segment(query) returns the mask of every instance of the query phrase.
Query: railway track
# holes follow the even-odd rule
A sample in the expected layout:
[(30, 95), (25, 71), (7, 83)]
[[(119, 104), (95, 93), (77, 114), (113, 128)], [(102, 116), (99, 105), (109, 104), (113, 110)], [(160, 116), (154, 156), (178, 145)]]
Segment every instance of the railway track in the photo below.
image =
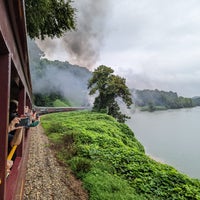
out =
[(88, 195), (84, 190), (80, 181), (75, 178), (71, 172), (71, 170), (58, 162), (55, 156), (54, 150), (50, 147), (50, 143), (47, 137), (44, 133), (44, 131), (41, 125), (31, 129), (31, 135), (28, 160), (27, 167), (25, 182), (24, 193), (23, 199), (26, 200), (34, 200), (32, 199), (41, 200), (84, 200), (88, 199)]

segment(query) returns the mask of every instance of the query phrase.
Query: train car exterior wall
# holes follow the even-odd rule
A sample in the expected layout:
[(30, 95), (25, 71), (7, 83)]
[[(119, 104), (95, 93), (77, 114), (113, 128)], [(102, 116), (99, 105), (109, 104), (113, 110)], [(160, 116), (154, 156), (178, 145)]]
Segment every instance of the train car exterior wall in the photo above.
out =
[[(21, 199), (23, 191), (23, 179), (25, 175), (25, 169), (27, 156), (29, 137), (26, 130), (24, 130), (24, 137), (17, 151), (17, 156), (15, 160), (11, 171), (10, 176), (6, 177), (6, 171), (8, 139), (8, 132), (9, 104), (12, 94), (17, 96), (19, 103), (19, 113), (23, 114), (24, 110), (24, 106), (27, 105), (32, 106), (32, 93), (31, 80), (29, 68), (28, 57), (26, 31), (25, 21), (24, 4), (24, 0), (0, 0), (0, 93), (1, 97), (0, 110), (0, 120), (1, 118), (0, 130), (0, 199), (3, 200)], [(18, 87), (16, 91), (13, 87), (12, 89), (12, 84), (15, 80), (18, 84)]]

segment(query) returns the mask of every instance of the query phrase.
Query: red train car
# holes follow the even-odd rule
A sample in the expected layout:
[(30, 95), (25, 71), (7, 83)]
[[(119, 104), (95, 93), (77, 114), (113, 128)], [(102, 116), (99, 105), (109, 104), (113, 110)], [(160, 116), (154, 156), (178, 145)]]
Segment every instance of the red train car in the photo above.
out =
[(32, 89), (31, 82), (28, 59), (27, 43), (26, 32), (24, 8), (24, 0), (0, 0), (0, 96), (1, 100), (0, 105), (0, 199), (2, 200), (23, 199), (23, 188), (27, 155), (29, 136), (26, 129), (24, 132), (22, 141), (18, 147), (16, 153), (16, 157), (9, 176), (7, 178), (6, 167), (8, 152), (8, 140), (9, 106), (10, 99), (16, 99), (19, 103), (18, 113), (23, 115), (25, 105), (32, 107)]

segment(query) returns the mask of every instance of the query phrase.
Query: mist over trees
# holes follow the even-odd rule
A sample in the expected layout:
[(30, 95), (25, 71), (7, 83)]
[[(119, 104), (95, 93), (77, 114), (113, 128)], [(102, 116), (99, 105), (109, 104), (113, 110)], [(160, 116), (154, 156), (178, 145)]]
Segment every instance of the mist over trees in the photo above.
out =
[(127, 115), (121, 113), (119, 103), (118, 105), (117, 98), (121, 98), (128, 108), (133, 102), (132, 101), (131, 94), (128, 87), (126, 86), (125, 79), (113, 74), (114, 70), (109, 67), (102, 65), (95, 70), (94, 69), (93, 75), (89, 81), (88, 84), (88, 89), (90, 89), (89, 95), (94, 95), (95, 93), (99, 93), (98, 94), (95, 99), (93, 107), (93, 111), (102, 112), (104, 112), (114, 117), (115, 118), (120, 122), (124, 123), (128, 117)]
[[(88, 82), (92, 75), (92, 73), (88, 69), (76, 65), (72, 65), (68, 62), (52, 61), (42, 58), (44, 54), (38, 47), (33, 40), (28, 39), (29, 54), (29, 58), (31, 74), (32, 84), (35, 104), (39, 106), (58, 106), (58, 102), (60, 101), (60, 105), (65, 106), (87, 106), (92, 103), (91, 97), (88, 94)], [(131, 91), (132, 97), (136, 106), (145, 107), (150, 111), (161, 109), (172, 109), (197, 106), (200, 106), (200, 97), (187, 98), (178, 96), (177, 93), (170, 91), (170, 92), (155, 90), (140, 90), (132, 89)], [(118, 78), (114, 77), (119, 81), (123, 81), (118, 76)], [(112, 87), (110, 87), (111, 91), (114, 91)], [(112, 70), (108, 73), (112, 74)]]
[[(39, 106), (58, 106), (60, 101), (60, 106), (87, 106), (92, 103), (93, 100), (91, 98), (88, 94), (88, 80), (92, 77), (92, 73), (87, 69), (76, 65), (72, 65), (68, 62), (52, 61), (42, 58), (44, 54), (38, 47), (33, 40), (28, 39), (29, 55), (29, 59), (33, 91), (35, 104)], [(187, 107), (200, 106), (200, 97), (189, 98), (179, 97), (176, 93), (172, 91), (168, 92), (156, 90), (139, 90), (133, 89), (129, 92), (131, 92), (132, 97), (136, 106), (145, 107), (151, 111), (159, 109), (170, 109)], [(110, 80), (109, 87), (111, 94), (107, 95), (106, 98), (111, 99), (111, 95), (113, 99), (115, 95), (111, 93), (115, 92), (118, 93), (113, 85), (116, 81), (120, 85), (120, 81), (125, 84), (125, 80), (117, 76), (113, 78), (112, 69), (104, 72), (105, 74), (101, 77), (102, 83), (102, 88), (104, 85), (103, 84), (107, 84), (104, 79), (106, 77), (112, 75)], [(97, 100), (94, 104), (95, 109), (99, 110)], [(107, 109), (104, 104), (99, 106), (103, 108), (103, 109)], [(99, 77), (98, 76), (92, 81), (97, 81)], [(117, 108), (117, 105), (113, 104), (113, 108)], [(111, 106), (110, 108), (109, 114), (111, 111)]]
[(61, 100), (66, 106), (87, 106), (89, 102), (88, 101), (88, 95), (87, 82), (91, 76), (91, 72), (87, 69), (76, 65), (71, 65), (69, 62), (51, 61), (41, 58), (44, 54), (37, 46), (33, 40), (28, 39), (29, 55), (29, 59), (31, 74), (32, 84), (35, 104), (39, 106), (53, 106), (57, 99)]

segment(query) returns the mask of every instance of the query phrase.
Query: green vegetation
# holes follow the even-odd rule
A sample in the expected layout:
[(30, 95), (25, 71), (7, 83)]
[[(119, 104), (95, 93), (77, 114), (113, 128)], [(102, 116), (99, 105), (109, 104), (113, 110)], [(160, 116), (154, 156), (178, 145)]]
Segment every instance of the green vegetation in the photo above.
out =
[(140, 111), (147, 111), (151, 112), (156, 111), (166, 110), (169, 109), (164, 106), (156, 106), (149, 104), (150, 105), (146, 106), (139, 107)]
[(200, 97), (193, 97), (192, 100), (194, 106), (200, 106)]
[(58, 158), (66, 164), (70, 165), (76, 176), (82, 180), (84, 187), (89, 191), (90, 200), (141, 200), (195, 200), (200, 199), (200, 181), (196, 179), (192, 179), (187, 176), (180, 173), (171, 166), (157, 162), (145, 155), (144, 148), (135, 137), (133, 133), (126, 124), (119, 123), (112, 117), (105, 114), (85, 111), (83, 112), (77, 112), (50, 114), (42, 117), (42, 124), (48, 136), (54, 144), (54, 147), (57, 151)]
[(126, 85), (126, 80), (117, 75), (114, 75), (114, 70), (109, 67), (102, 65), (93, 71), (91, 79), (88, 82), (88, 89), (91, 89), (89, 94), (92, 95), (98, 92), (98, 96), (96, 97), (94, 102), (93, 111), (99, 112), (103, 112), (114, 117), (115, 118), (120, 122), (124, 123), (127, 118), (130, 118), (124, 114), (121, 113), (117, 100), (119, 98), (126, 104), (127, 108), (133, 103), (132, 101), (131, 94), (127, 86)]
[(34, 103), (36, 106), (40, 106), (55, 107), (67, 107), (71, 106), (70, 102), (66, 99), (60, 94), (58, 93), (53, 93), (53, 92), (49, 94), (47, 92), (46, 94), (36, 93), (34, 95)]
[(193, 107), (198, 105), (198, 98), (195, 99), (182, 97), (177, 95), (177, 93), (170, 91), (170, 92), (155, 90), (151, 90), (145, 89), (147, 90), (132, 90), (133, 98), (135, 100), (135, 104), (140, 107), (142, 107), (141, 110), (146, 111), (146, 110), (150, 111), (168, 109), (187, 108)]
[(69, 107), (70, 106), (69, 103), (66, 103), (58, 99), (56, 99), (53, 103), (53, 107)]
[(28, 33), (31, 38), (38, 38), (43, 39), (48, 36), (49, 37), (60, 37), (62, 36), (64, 32), (72, 30), (76, 29), (75, 28), (75, 10), (71, 5), (72, 1), (70, 0), (66, 1), (62, 0), (25, 0), (26, 14), (27, 29)]

